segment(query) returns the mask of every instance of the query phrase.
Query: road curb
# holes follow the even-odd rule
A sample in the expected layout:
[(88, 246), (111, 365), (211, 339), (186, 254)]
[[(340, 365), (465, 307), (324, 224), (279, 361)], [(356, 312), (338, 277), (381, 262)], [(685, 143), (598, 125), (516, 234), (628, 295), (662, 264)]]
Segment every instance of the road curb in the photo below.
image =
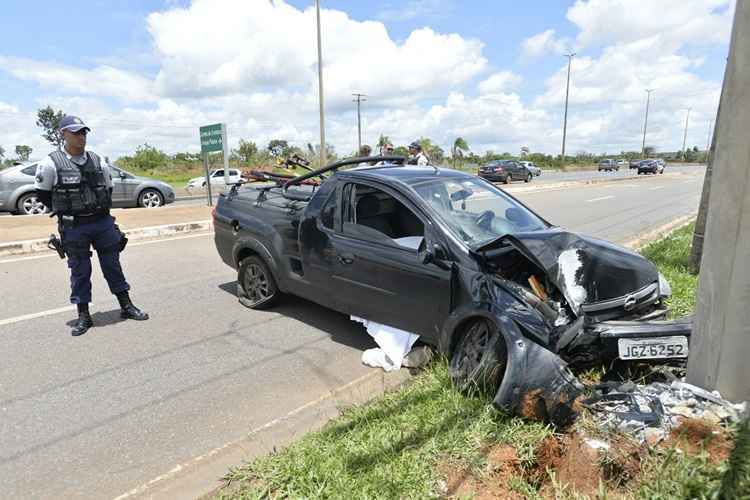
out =
[(624, 246), (633, 250), (640, 250), (649, 244), (655, 241), (668, 236), (672, 233), (691, 223), (697, 216), (697, 212), (692, 213), (678, 218), (655, 229), (646, 232), (624, 243), (623, 246)]
[(409, 370), (405, 369), (387, 373), (379, 369), (374, 370), (307, 403), (283, 415), (252, 430), (241, 439), (228, 443), (205, 454), (194, 458), (187, 462), (175, 465), (171, 470), (119, 496), (114, 500), (123, 500), (131, 498), (147, 498), (151, 500), (181, 498), (211, 498), (223, 485), (220, 478), (224, 476), (230, 468), (257, 457), (267, 455), (293, 443), (309, 433), (321, 428), (332, 419), (340, 415), (343, 408), (363, 404), (386, 392), (400, 388), (413, 378)]
[[(130, 242), (160, 238), (166, 238), (185, 235), (190, 233), (207, 232), (213, 230), (213, 224), (211, 220), (204, 220), (138, 228), (130, 229), (122, 231), (127, 235)], [(47, 246), (48, 238), (38, 239), (0, 243), (0, 257), (46, 252), (50, 252)]]

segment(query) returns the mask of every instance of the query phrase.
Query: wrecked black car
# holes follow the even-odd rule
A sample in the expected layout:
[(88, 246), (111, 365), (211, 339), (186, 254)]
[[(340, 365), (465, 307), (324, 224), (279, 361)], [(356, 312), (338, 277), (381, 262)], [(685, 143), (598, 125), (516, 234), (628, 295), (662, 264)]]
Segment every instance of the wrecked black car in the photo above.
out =
[[(223, 261), (238, 270), (238, 293), (243, 304), (252, 308), (270, 307), (284, 293), (298, 295), (335, 310), (417, 334), (448, 357), (453, 382), (462, 389), (481, 387), (493, 394), (495, 405), (514, 413), (560, 422), (568, 418), (582, 388), (567, 366), (614, 360), (687, 358), (691, 320), (666, 321), (665, 299), (672, 290), (653, 264), (630, 250), (556, 227), (492, 183), (469, 174), (442, 168), (406, 166), (400, 157), (372, 157), (343, 161), (295, 178), (278, 180), (272, 185), (236, 188), (220, 198), (214, 213), (216, 247)], [(344, 165), (378, 163), (341, 171)], [(318, 177), (319, 185), (308, 183)]]

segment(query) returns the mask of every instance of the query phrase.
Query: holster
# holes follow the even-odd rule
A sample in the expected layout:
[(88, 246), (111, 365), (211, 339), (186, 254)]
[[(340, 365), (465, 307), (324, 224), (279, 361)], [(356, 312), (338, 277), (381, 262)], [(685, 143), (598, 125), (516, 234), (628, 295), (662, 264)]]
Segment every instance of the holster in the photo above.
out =
[(120, 230), (119, 225), (115, 224), (115, 230), (119, 233), (120, 237), (119, 251), (121, 252), (124, 251), (125, 247), (127, 246), (128, 240), (127, 236)]
[(62, 242), (55, 234), (51, 234), (47, 246), (48, 248), (57, 252), (61, 259), (65, 259), (66, 253)]

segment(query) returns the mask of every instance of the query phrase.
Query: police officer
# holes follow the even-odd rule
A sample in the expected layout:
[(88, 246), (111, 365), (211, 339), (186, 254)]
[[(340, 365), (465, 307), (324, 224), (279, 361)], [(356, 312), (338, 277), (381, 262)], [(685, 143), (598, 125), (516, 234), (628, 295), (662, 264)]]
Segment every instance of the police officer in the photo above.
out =
[(423, 151), (421, 145), (415, 141), (408, 145), (409, 157), (407, 161), (408, 164), (422, 166), (426, 166), (429, 164), (429, 160)]
[(103, 274), (111, 291), (117, 298), (121, 308), (121, 317), (125, 319), (146, 320), (149, 316), (130, 302), (129, 287), (123, 273), (119, 257), (123, 237), (109, 212), (113, 185), (109, 166), (102, 163), (98, 155), (85, 149), (87, 136), (90, 130), (79, 117), (65, 116), (60, 122), (60, 128), (64, 141), (64, 149), (55, 151), (38, 164), (35, 187), (38, 199), (52, 210), (58, 217), (58, 226), (71, 272), (71, 303), (77, 304), (78, 318), (71, 332), (74, 337), (84, 334), (93, 324), (89, 309), (91, 298), (91, 245), (96, 250)]

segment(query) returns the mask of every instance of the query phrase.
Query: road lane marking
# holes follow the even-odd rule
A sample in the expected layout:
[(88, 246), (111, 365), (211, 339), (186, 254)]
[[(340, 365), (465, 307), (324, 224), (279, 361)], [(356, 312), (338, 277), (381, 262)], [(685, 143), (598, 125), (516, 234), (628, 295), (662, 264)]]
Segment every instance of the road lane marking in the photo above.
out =
[(593, 202), (605, 200), (610, 199), (612, 199), (616, 197), (613, 195), (608, 195), (610, 196), (605, 196), (591, 199), (587, 200), (584, 201), (589, 202)]
[[(200, 237), (204, 236), (213, 235), (213, 232), (206, 232), (204, 233), (175, 237), (171, 237), (146, 241), (137, 242), (128, 244), (128, 248), (150, 244), (161, 243), (171, 241), (181, 240)], [(31, 260), (54, 257), (60, 257), (57, 253), (52, 252), (48, 254), (24, 257), (14, 258), (15, 259), (0, 260), (0, 264), (4, 264), (17, 262)]]
[(658, 190), (663, 189), (666, 187), (664, 186), (655, 186), (657, 187), (652, 187), (648, 189), (650, 190)]
[(52, 315), (60, 313), (65, 312), (76, 310), (77, 305), (74, 304), (67, 306), (48, 310), (9, 318), (0, 320), (0, 326), (12, 324), (24, 321)]

